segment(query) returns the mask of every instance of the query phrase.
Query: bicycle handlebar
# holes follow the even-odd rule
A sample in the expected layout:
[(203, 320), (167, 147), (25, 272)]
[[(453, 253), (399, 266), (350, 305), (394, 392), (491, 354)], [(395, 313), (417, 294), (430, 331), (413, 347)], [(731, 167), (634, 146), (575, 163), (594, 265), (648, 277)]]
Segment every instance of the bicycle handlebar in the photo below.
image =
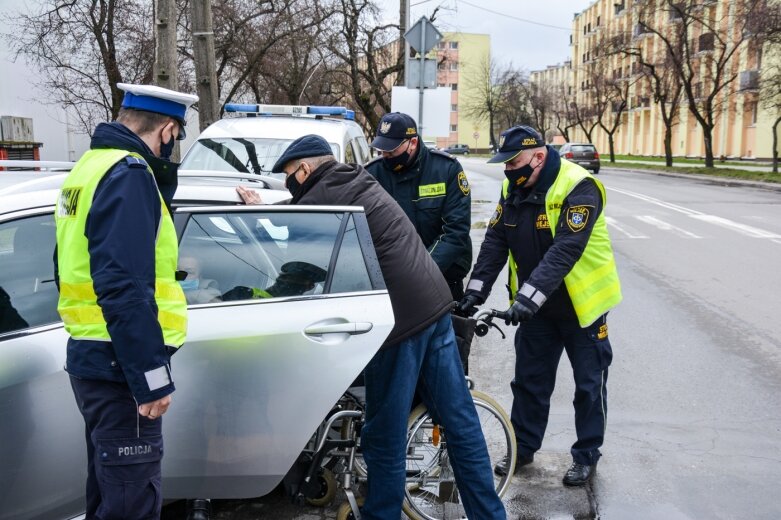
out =
[(493, 309), (485, 308), (487, 309), (480, 309), (474, 314), (473, 318), (479, 321), (491, 322), (493, 318), (508, 319), (509, 315), (506, 311), (500, 311)]

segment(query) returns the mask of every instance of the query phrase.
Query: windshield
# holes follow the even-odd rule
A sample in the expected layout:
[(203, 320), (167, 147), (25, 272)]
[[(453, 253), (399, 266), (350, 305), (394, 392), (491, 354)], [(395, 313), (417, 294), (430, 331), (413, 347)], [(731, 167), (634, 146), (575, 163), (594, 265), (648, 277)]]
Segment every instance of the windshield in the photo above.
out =
[[(293, 139), (255, 138), (201, 138), (194, 143), (183, 160), (180, 169), (185, 170), (205, 170), (261, 174), (270, 175), (272, 167)], [(329, 143), (335, 157), (339, 158), (339, 144)], [(276, 174), (273, 176), (284, 176), (284, 174)]]

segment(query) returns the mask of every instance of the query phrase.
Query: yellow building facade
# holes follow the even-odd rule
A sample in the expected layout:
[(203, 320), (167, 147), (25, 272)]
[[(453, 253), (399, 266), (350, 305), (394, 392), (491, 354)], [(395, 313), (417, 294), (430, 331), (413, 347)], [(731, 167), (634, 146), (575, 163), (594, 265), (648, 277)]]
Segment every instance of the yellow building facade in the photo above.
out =
[[(532, 73), (531, 80), (567, 85), (572, 93), (572, 100), (581, 107), (592, 105), (595, 94), (595, 72), (628, 85), (627, 108), (621, 116), (621, 124), (614, 136), (615, 152), (621, 154), (660, 156), (664, 154), (664, 126), (659, 105), (655, 103), (649, 80), (640, 74), (642, 69), (636, 58), (622, 53), (607, 53), (608, 42), (618, 34), (628, 34), (626, 45), (643, 50), (644, 55), (655, 56), (664, 50), (659, 36), (648, 33), (639, 22), (642, 16), (654, 16), (653, 22), (646, 20), (649, 26), (660, 27), (681, 22), (668, 10), (658, 10), (651, 14), (643, 13), (633, 0), (597, 0), (573, 19), (571, 39), (571, 62)], [(750, 41), (743, 44), (727, 65), (727, 74), (736, 74), (736, 79), (719, 94), (712, 137), (714, 157), (745, 158), (768, 158), (772, 156), (771, 116), (760, 104), (759, 73), (762, 63), (762, 49)], [(689, 111), (687, 98), (684, 92), (680, 101), (677, 124), (673, 129), (672, 150), (674, 156), (701, 157), (705, 154), (703, 131), (695, 118)], [(703, 0), (698, 7), (703, 16), (722, 24), (727, 38), (734, 38), (735, 16), (735, 3), (728, 0)], [(691, 60), (696, 60), (697, 67), (707, 67), (714, 51), (713, 35), (701, 30), (690, 35)], [(601, 153), (608, 153), (608, 136), (601, 128), (595, 127), (592, 139)], [(588, 138), (582, 128), (576, 127), (570, 130), (571, 141), (584, 141)], [(615, 116), (609, 105), (603, 114), (606, 120)], [(707, 92), (708, 84), (694, 86)]]

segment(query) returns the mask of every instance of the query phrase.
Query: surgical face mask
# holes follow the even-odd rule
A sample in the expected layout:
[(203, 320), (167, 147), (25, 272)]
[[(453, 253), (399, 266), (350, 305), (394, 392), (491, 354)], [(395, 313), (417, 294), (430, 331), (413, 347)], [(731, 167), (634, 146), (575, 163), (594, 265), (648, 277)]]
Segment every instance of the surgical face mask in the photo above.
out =
[(160, 158), (165, 160), (169, 160), (173, 152), (175, 144), (175, 140), (173, 136), (172, 136), (168, 143), (163, 142), (161, 138), (160, 153)]
[(521, 187), (525, 185), (533, 173), (535, 168), (530, 163), (534, 160), (533, 156), (530, 162), (518, 168), (512, 169), (505, 169), (504, 172), (510, 183), (511, 187)]
[(194, 278), (192, 279), (187, 279), (179, 282), (184, 292), (185, 291), (191, 291), (199, 289), (199, 279)]
[(295, 196), (295, 195), (301, 187), (301, 184), (296, 177), (296, 175), (301, 166), (294, 171), (294, 172), (286, 177), (285, 182), (285, 186), (291, 194), (291, 195)]
[(401, 171), (405, 167), (408, 165), (411, 160), (409, 149), (411, 141), (407, 141), (407, 146), (405, 151), (398, 155), (393, 157), (383, 157), (383, 162), (385, 166), (395, 172)]

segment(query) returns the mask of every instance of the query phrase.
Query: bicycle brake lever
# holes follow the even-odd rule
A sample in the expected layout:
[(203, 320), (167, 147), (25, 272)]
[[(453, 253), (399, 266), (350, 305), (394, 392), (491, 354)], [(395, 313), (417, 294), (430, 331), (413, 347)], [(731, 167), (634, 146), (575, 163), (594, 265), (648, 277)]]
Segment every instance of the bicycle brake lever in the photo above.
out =
[(506, 339), (506, 336), (502, 329), (492, 321), (488, 323), (490, 326), (495, 328), (498, 330), (502, 337), (502, 339)]

